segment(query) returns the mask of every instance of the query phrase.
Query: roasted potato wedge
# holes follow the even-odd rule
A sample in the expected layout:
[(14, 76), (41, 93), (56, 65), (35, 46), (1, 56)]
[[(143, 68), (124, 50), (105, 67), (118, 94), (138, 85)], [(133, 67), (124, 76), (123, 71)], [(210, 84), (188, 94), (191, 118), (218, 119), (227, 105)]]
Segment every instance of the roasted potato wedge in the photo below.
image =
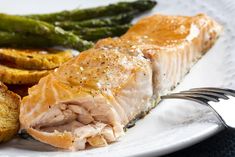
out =
[(53, 69), (59, 66), (65, 62), (72, 58), (72, 52), (68, 50), (64, 51), (52, 49), (41, 50), (37, 49), (20, 49), (4, 48), (0, 48), (0, 63), (3, 64), (3, 63), (9, 66), (9, 65), (13, 67), (18, 68), (34, 70), (38, 70)]
[(13, 138), (16, 134), (19, 128), (19, 113), (20, 97), (16, 94), (8, 90), (6, 86), (2, 83), (0, 81), (0, 142), (4, 142), (9, 140)]
[(3, 65), (0, 64), (0, 81), (7, 84), (34, 84), (38, 82), (40, 78), (47, 75), (49, 72), (49, 70), (39, 70), (41, 71), (35, 70), (28, 70), (12, 68), (7, 66)]

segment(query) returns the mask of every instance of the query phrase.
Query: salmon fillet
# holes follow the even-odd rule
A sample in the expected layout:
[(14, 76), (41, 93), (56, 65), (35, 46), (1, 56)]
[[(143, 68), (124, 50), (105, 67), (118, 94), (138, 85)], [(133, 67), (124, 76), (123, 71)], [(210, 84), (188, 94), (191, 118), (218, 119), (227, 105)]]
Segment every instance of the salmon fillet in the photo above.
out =
[(23, 98), (20, 109), (20, 115), (21, 129), (25, 130), (36, 139), (42, 142), (61, 148), (74, 150), (81, 149), (85, 149), (87, 144), (95, 147), (104, 146), (111, 142), (115, 141), (124, 134), (124, 127), (143, 113), (146, 113), (154, 107), (154, 100), (160, 95), (167, 93), (178, 83), (191, 67), (215, 42), (221, 31), (221, 26), (213, 20), (205, 15), (201, 14), (193, 17), (173, 16), (156, 15), (142, 19), (129, 30), (126, 34), (119, 38), (109, 38), (99, 41), (93, 48), (83, 52), (80, 55), (59, 67), (58, 69), (40, 80), (38, 84), (29, 89), (29, 95)]
[(153, 72), (153, 83), (155, 97), (157, 95), (162, 95), (167, 93), (175, 87), (181, 80), (199, 58), (213, 45), (222, 30), (221, 26), (209, 17), (203, 14), (199, 14), (193, 17), (181, 16), (173, 16), (157, 15), (144, 18), (138, 22), (124, 35), (120, 38), (113, 39), (109, 38), (99, 41), (95, 46), (100, 48), (104, 47), (115, 48), (124, 52), (129, 51), (133, 52), (137, 51), (141, 51), (147, 59), (151, 60)]

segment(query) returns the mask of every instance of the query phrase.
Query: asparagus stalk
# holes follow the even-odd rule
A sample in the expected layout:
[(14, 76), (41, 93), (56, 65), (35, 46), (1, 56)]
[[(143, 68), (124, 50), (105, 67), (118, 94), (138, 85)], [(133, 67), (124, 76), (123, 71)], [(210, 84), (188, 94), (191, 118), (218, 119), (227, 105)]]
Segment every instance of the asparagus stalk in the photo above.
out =
[[(34, 48), (43, 48), (55, 46), (62, 46), (60, 45), (54, 41), (52, 41), (41, 36), (35, 35), (24, 34), (12, 32), (6, 32), (0, 31), (0, 46), (3, 47), (12, 47), (29, 48), (27, 47)], [(66, 45), (62, 45), (69, 48), (84, 50), (90, 48), (90, 45), (84, 45), (81, 49), (80, 45), (75, 45), (72, 47)]]
[(128, 23), (134, 18), (134, 15), (132, 14), (121, 14), (117, 16), (106, 17), (108, 18), (93, 19), (81, 21), (69, 21), (59, 22), (55, 22), (55, 25), (60, 27), (66, 30), (72, 30), (81, 29), (81, 27), (88, 27), (90, 28), (95, 27), (99, 27), (114, 26), (123, 24)]
[(53, 13), (44, 14), (40, 14), (28, 15), (27, 17), (43, 21), (45, 21), (53, 23), (57, 21), (78, 21), (101, 17), (116, 15), (122, 13), (133, 11), (143, 12), (151, 9), (156, 5), (156, 1), (152, 0), (136, 0), (138, 1), (130, 2), (120, 2), (115, 4), (111, 4), (107, 6), (103, 6), (99, 7), (84, 9), (77, 9), (70, 11), (64, 11)]
[(83, 50), (92, 45), (90, 42), (82, 40), (77, 36), (58, 27), (56, 27), (50, 24), (45, 22), (19, 16), (10, 15), (4, 14), (0, 14), (0, 30), (12, 32), (15, 32), (28, 34), (42, 36), (46, 39), (50, 40), (51, 42), (52, 43), (57, 45), (62, 46), (73, 48), (75, 48), (75, 47), (79, 50)]
[(12, 47), (44, 47), (48, 47), (52, 46), (52, 44), (49, 40), (44, 38), (40, 36), (30, 35), (26, 35), (18, 33), (10, 32), (6, 32), (0, 31), (0, 46), (3, 47), (7, 46)]
[(73, 33), (78, 35), (79, 36), (83, 39), (91, 41), (96, 41), (96, 40), (104, 38), (109, 37), (119, 36), (123, 34), (129, 29), (131, 25), (129, 24), (125, 24), (127, 25), (120, 25), (112, 27), (107, 27), (91, 28), (82, 28), (79, 30), (77, 30), (73, 31)]
[(72, 30), (81, 29), (81, 27), (90, 27), (88, 28), (97, 27), (102, 27), (113, 26), (120, 25), (128, 23), (133, 19), (136, 12), (130, 12), (128, 13), (120, 14), (116, 16), (107, 17), (105, 18), (93, 19), (81, 21), (67, 21), (55, 22), (55, 25), (62, 28), (66, 30)]

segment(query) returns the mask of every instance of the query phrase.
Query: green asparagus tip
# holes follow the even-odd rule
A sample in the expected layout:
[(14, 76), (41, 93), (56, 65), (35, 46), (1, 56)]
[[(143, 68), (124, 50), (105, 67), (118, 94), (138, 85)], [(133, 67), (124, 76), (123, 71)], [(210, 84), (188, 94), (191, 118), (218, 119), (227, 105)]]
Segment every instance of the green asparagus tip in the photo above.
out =
[(136, 8), (140, 11), (146, 11), (152, 9), (156, 4), (157, 6), (157, 1), (153, 0), (136, 0), (138, 1), (134, 2), (136, 4), (134, 4)]

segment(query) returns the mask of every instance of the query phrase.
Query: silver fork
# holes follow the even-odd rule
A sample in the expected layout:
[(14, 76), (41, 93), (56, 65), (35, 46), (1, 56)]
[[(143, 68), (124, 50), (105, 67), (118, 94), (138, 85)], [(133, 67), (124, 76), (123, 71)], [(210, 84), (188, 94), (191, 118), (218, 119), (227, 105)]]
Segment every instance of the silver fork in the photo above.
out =
[(235, 129), (235, 90), (229, 89), (215, 88), (210, 87), (206, 88), (197, 88), (191, 89), (187, 91), (182, 91), (178, 93), (174, 93), (167, 95), (161, 96), (161, 99), (184, 99), (191, 100), (208, 106), (213, 110), (224, 125), (225, 127)]

